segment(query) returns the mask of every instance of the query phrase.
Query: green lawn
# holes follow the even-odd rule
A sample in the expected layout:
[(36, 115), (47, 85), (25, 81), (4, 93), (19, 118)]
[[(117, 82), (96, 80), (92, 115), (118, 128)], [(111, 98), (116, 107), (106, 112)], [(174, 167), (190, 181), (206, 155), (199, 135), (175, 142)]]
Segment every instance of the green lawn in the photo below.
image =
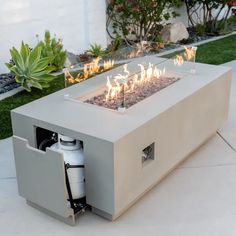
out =
[[(234, 60), (236, 60), (236, 35), (233, 35), (213, 42), (207, 43), (198, 47), (196, 61), (202, 63), (213, 64), (217, 65), (225, 63)], [(165, 56), (163, 57), (170, 58), (179, 53), (178, 51), (177, 53), (173, 53)]]
[(212, 42), (202, 45), (198, 48), (197, 57), (197, 62), (219, 65), (236, 59), (236, 35), (234, 35), (223, 39)]
[[(0, 101), (0, 122), (1, 126), (0, 131), (0, 139), (6, 138), (12, 135), (11, 123), (10, 116), (10, 111), (13, 109), (49, 94), (64, 88), (64, 76), (60, 76), (51, 83), (51, 87), (43, 90), (33, 89), (31, 93), (23, 91), (13, 96)], [(197, 56), (196, 60), (198, 62), (218, 65), (236, 59), (236, 35), (233, 35), (226, 38), (205, 44), (198, 47)], [(171, 54), (164, 57), (170, 58), (176, 54)]]
[(60, 76), (55, 79), (55, 80), (51, 82), (51, 87), (43, 90), (35, 89), (33, 87), (32, 92), (23, 91), (13, 96), (7, 98), (1, 101), (0, 102), (0, 121), (1, 125), (0, 132), (0, 139), (3, 139), (8, 137), (12, 135), (11, 121), (10, 116), (10, 111), (13, 109), (30, 102), (35, 100), (64, 88), (64, 76)]

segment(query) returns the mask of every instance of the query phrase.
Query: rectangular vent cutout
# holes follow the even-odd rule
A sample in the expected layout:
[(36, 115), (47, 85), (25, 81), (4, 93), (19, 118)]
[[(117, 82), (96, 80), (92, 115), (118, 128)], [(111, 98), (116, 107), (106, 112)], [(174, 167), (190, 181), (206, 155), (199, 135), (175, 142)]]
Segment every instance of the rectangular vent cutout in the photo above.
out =
[(152, 160), (156, 159), (154, 158), (155, 144), (155, 143), (153, 143), (151, 144), (142, 150), (142, 162), (143, 164), (151, 160)]

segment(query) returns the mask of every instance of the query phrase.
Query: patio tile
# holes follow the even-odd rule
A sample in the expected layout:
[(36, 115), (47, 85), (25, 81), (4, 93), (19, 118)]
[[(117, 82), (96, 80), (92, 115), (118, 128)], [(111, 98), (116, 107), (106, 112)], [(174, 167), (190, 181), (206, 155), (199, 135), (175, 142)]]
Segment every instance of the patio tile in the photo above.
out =
[[(118, 220), (117, 225), (124, 223), (124, 224), (136, 226), (144, 224), (157, 229), (157, 232), (163, 232), (159, 235), (222, 235), (220, 232), (226, 232), (223, 235), (232, 235), (236, 234), (236, 227), (229, 224), (235, 219), (236, 203), (234, 199), (236, 192), (235, 190), (236, 182), (234, 182), (236, 166), (218, 166), (216, 167), (186, 168), (176, 170), (157, 187), (141, 200), (141, 201)], [(228, 233), (225, 229), (229, 229)], [(152, 232), (153, 236), (155, 231)]]
[(236, 166), (236, 154), (225, 142), (220, 136), (216, 134), (215, 136), (214, 136), (199, 148), (198, 150), (191, 154), (189, 158), (181, 165), (177, 168), (189, 168), (196, 167), (213, 166), (228, 165), (235, 164)]
[[(130, 235), (140, 236), (146, 234), (167, 236), (171, 235), (188, 236), (202, 235), (227, 236), (236, 235), (236, 227), (235, 223), (236, 217), (236, 163), (234, 159), (236, 155), (218, 136), (215, 136), (194, 153), (190, 157), (180, 168), (174, 171), (157, 186), (155, 187), (123, 215), (114, 222), (110, 222), (88, 212), (80, 217), (76, 226), (72, 227), (66, 225), (26, 205), (25, 200), (18, 196), (16, 179), (10, 179), (4, 178), (0, 179), (0, 222), (1, 234), (5, 236), (10, 236), (14, 235), (23, 236), (33, 235), (37, 236), (46, 235), (44, 236), (81, 235), (97, 236), (107, 234), (112, 236), (121, 235)], [(13, 155), (11, 149), (11, 139), (0, 141), (0, 148), (5, 147), (5, 154), (0, 156), (1, 163), (0, 170), (2, 177), (14, 175), (14, 168)], [(2, 175), (4, 169), (11, 170)]]
[(12, 138), (7, 138), (9, 139), (0, 140), (0, 179), (4, 178), (5, 179), (10, 179), (15, 178), (16, 174), (15, 169), (13, 151), (12, 142)]
[[(195, 152), (181, 165), (159, 184), (155, 187), (123, 215), (114, 222), (110, 222), (89, 212), (87, 212), (79, 218), (77, 225), (73, 227), (68, 226), (26, 205), (25, 200), (18, 195), (17, 190), (17, 183), (15, 177), (15, 171), (11, 138), (0, 141), (0, 228), (1, 230), (0, 235), (9, 236), (42, 236), (82, 235), (85, 236), (98, 236), (106, 234), (110, 236), (142, 235), (181, 236), (223, 236), (236, 236), (236, 180), (236, 153), (217, 135), (216, 135)], [(229, 120), (220, 131), (226, 140), (236, 148), (236, 63), (234, 64), (235, 74), (232, 87), (232, 96)]]
[(236, 149), (236, 59), (235, 61), (224, 64), (226, 66), (228, 66), (232, 68), (233, 70), (233, 76), (231, 93), (230, 108), (229, 116), (228, 120), (220, 131), (221, 135)]

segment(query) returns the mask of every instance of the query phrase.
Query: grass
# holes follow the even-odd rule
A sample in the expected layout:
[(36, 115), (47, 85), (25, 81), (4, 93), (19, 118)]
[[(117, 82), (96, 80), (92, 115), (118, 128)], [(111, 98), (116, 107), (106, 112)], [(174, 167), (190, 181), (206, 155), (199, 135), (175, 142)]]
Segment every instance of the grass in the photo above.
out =
[(210, 64), (219, 65), (236, 59), (236, 35), (234, 35), (226, 38), (205, 44), (200, 46), (197, 53), (197, 62), (205, 63)]
[[(25, 104), (35, 100), (52, 93), (64, 88), (64, 76), (59, 76), (51, 83), (51, 87), (43, 90), (33, 89), (31, 93), (23, 91), (13, 96), (0, 101), (0, 122), (1, 126), (0, 131), (0, 140), (11, 136), (12, 132), (10, 114), (11, 110)], [(236, 35), (234, 35), (226, 38), (222, 39), (202, 45), (198, 47), (197, 56), (197, 62), (212, 64), (218, 65), (236, 59)], [(170, 58), (179, 53), (170, 54), (164, 57)]]
[(11, 136), (12, 134), (11, 122), (10, 113), (11, 110), (16, 108), (20, 106), (35, 100), (52, 93), (64, 88), (64, 76), (58, 76), (55, 80), (51, 82), (51, 84), (50, 88), (45, 89), (41, 90), (33, 88), (31, 92), (23, 91), (16, 94), (1, 101), (0, 102), (0, 121), (1, 125), (0, 132), (0, 139), (3, 139)]
[[(196, 60), (197, 62), (211, 64), (218, 65), (234, 60), (236, 60), (236, 35), (233, 35), (228, 37), (215, 41), (204, 44), (198, 47)], [(174, 53), (167, 55), (163, 57), (169, 58), (173, 57), (180, 52), (176, 52), (178, 53)]]

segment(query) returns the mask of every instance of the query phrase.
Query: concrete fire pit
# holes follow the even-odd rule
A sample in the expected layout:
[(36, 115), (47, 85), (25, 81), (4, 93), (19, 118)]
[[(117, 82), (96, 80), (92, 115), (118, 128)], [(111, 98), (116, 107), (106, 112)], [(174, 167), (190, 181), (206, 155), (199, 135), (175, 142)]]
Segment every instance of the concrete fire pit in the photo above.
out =
[(181, 79), (128, 108), (122, 113), (102, 107), (84, 102), (83, 98), (102, 90), (107, 82), (107, 76), (116, 75), (123, 72), (122, 66), (88, 80), (23, 106), (12, 111), (13, 138), (19, 194), (26, 199), (29, 204), (53, 216), (70, 224), (75, 224), (75, 216), (67, 201), (68, 195), (65, 180), (65, 175), (63, 155), (57, 151), (47, 148), (46, 152), (38, 150), (38, 140), (49, 132), (53, 132), (69, 136), (83, 142), (85, 162), (86, 203), (91, 206), (93, 212), (110, 220), (114, 220), (125, 211), (172, 170), (190, 154), (214, 134), (227, 118), (228, 113), (231, 77), (231, 70), (226, 67), (200, 64), (196, 64), (196, 73), (192, 74), (188, 72), (192, 64), (188, 63), (182, 67), (173, 66), (173, 61), (154, 57), (146, 57), (135, 60), (128, 65), (130, 73), (137, 73), (139, 63), (153, 63), (161, 69), (165, 68), (167, 77), (173, 76)]

